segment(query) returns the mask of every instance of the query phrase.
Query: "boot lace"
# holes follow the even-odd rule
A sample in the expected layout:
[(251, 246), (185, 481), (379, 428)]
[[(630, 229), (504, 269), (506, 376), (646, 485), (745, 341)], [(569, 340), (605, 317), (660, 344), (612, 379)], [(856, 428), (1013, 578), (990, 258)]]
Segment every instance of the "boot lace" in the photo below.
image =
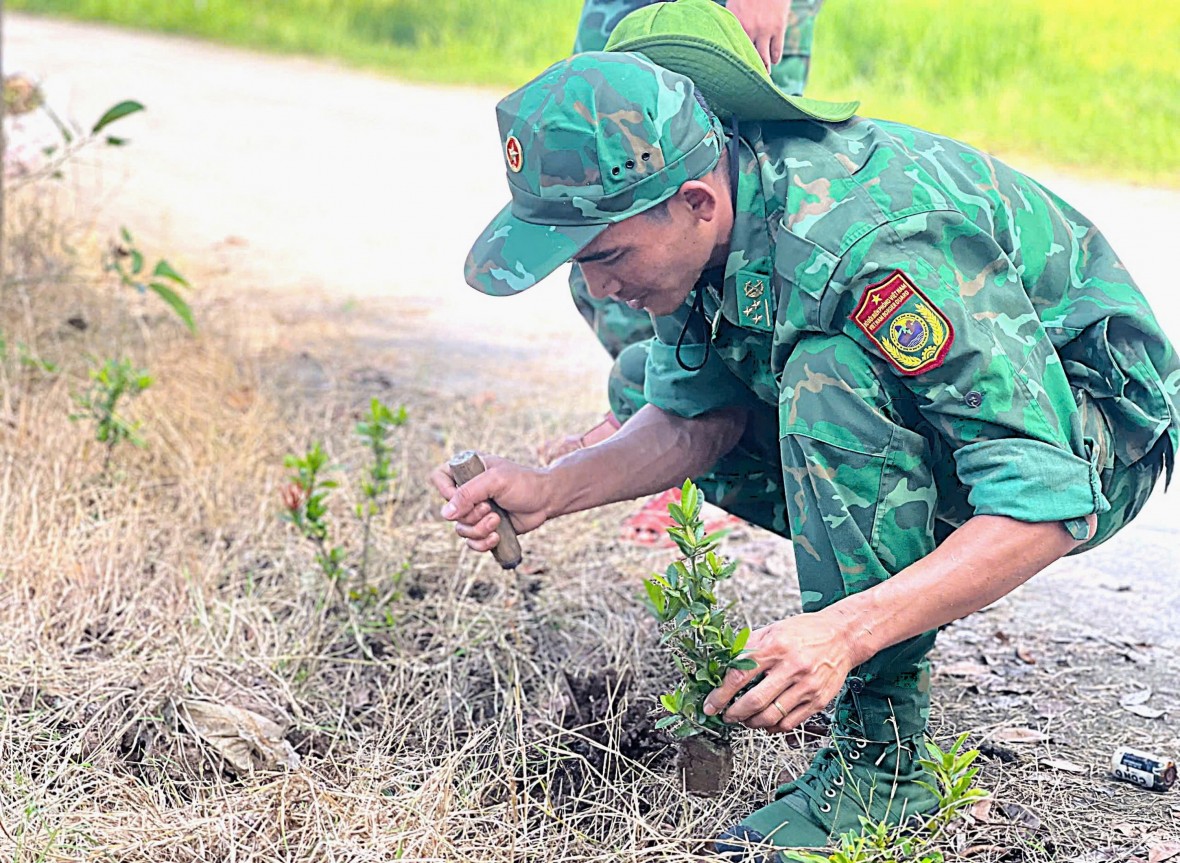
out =
[[(870, 741), (866, 736), (859, 696), (864, 687), (864, 680), (853, 676), (848, 681), (836, 705), (836, 717), (831, 726), (831, 744), (821, 749), (811, 766), (791, 787), (806, 796), (823, 816), (834, 821), (833, 809), (846, 803), (853, 805), (860, 811), (868, 813), (874, 801), (866, 799), (855, 775), (858, 767), (872, 765), (878, 768), (892, 757), (895, 768), (900, 762), (901, 749), (908, 750), (897, 735), (892, 742)], [(884, 811), (892, 804), (892, 793)]]

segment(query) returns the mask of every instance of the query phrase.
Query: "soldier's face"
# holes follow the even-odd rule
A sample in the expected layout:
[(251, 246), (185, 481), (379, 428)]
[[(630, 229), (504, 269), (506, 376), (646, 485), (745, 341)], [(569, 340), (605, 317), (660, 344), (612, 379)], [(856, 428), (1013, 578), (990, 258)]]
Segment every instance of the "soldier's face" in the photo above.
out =
[(683, 303), (704, 269), (719, 257), (723, 260), (732, 224), (732, 214), (727, 218), (722, 211), (729, 202), (703, 181), (690, 181), (671, 199), (663, 211), (641, 214), (612, 225), (573, 259), (581, 266), (591, 296), (597, 299), (612, 298), (636, 310), (643, 309), (655, 316), (671, 314)]

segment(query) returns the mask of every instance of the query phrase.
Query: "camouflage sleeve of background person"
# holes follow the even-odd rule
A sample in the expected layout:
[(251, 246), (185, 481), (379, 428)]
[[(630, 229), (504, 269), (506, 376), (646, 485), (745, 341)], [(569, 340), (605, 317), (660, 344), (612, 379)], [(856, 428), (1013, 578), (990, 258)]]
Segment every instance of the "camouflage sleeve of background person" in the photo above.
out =
[(792, 0), (785, 34), (782, 58), (770, 71), (772, 79), (784, 91), (793, 95), (802, 95), (808, 78), (816, 17), (823, 0)]
[(1062, 521), (1086, 539), (1086, 528), (1077, 519), (1110, 508), (1101, 488), (1098, 465), (1092, 464), (1085, 449), (1070, 381), (1013, 264), (992, 238), (957, 211), (937, 210), (908, 214), (878, 227), (853, 244), (841, 260), (819, 308), (824, 329), (842, 332), (882, 359), (905, 382), (917, 409), (953, 449), (957, 478), (968, 490), (968, 501), (976, 514), (1002, 515), (1029, 522)]
[[(624, 349), (653, 335), (651, 320), (645, 312), (632, 310), (610, 299), (596, 300), (589, 295), (579, 268), (574, 264), (570, 274), (570, 289), (576, 307), (613, 359)], [(771, 70), (771, 77), (782, 90), (795, 95), (802, 95), (808, 77), (816, 17), (823, 0), (791, 0), (782, 58)], [(615, 27), (626, 14), (650, 4), (653, 0), (585, 0), (579, 21), (573, 49), (575, 53), (602, 50)]]
[[(574, 303), (578, 311), (612, 358), (617, 358), (626, 346), (652, 337), (651, 319), (646, 312), (633, 310), (609, 298), (597, 299), (590, 296), (583, 275), (577, 264), (573, 264), (570, 273), (569, 286)], [(573, 53), (603, 50), (611, 33), (620, 20), (631, 12), (650, 4), (650, 0), (584, 0), (573, 47)]]

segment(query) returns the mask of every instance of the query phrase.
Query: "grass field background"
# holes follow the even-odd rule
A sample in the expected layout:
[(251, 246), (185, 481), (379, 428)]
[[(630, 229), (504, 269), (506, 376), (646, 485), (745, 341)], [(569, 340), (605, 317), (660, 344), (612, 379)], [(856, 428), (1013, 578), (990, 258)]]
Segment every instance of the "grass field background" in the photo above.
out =
[[(957, 137), (1001, 154), (1034, 159), (1122, 180), (1180, 186), (1180, 4), (1135, 0), (1114, 4), (1097, 0), (955, 0), (828, 0), (818, 20), (810, 95), (862, 99), (862, 114), (899, 120)], [(419, 81), (486, 85), (503, 89), (521, 83), (569, 51), (582, 0), (195, 0), (9, 0), (7, 8), (52, 13), (209, 38), (239, 45), (328, 57)]]

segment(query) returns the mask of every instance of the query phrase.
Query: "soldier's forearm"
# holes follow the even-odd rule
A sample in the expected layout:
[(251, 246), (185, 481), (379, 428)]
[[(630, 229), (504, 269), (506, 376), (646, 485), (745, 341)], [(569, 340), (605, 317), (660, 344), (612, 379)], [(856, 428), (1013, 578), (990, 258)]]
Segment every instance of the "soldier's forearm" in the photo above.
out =
[(1073, 539), (1060, 522), (1028, 523), (1001, 516), (975, 516), (953, 533), (932, 553), (878, 585), (833, 604), (820, 613), (831, 614), (852, 640), (857, 663), (866, 661), (882, 649), (980, 610), (1008, 593), (1081, 543)]
[(720, 410), (690, 419), (674, 416), (648, 404), (625, 423), (620, 430), (603, 442), (569, 454), (550, 469), (551, 494), (547, 495), (554, 508), (549, 517), (575, 512), (609, 503), (660, 492), (706, 472), (738, 442), (745, 428), (747, 412), (743, 409)]

